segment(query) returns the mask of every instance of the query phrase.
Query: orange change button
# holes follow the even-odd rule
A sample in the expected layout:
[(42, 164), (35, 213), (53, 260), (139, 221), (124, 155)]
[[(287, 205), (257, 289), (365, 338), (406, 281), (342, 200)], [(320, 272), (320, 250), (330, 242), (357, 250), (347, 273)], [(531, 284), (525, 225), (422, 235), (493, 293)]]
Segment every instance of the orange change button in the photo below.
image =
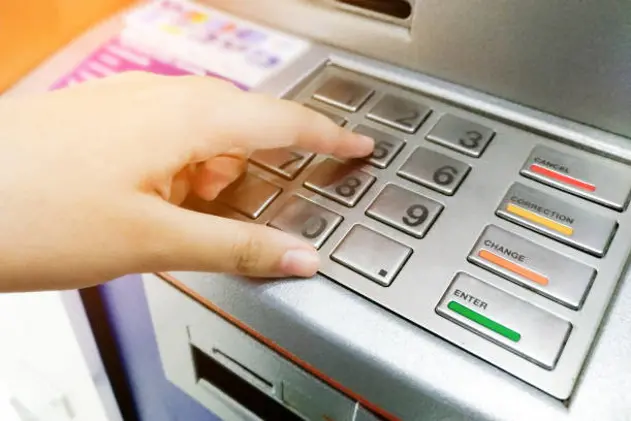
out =
[(501, 257), (487, 250), (480, 250), (479, 257), (489, 262), (530, 280), (544, 286), (549, 282), (548, 278), (524, 267)]
[(487, 226), (468, 257), (468, 261), (498, 275), (505, 279), (534, 291), (567, 307), (577, 311), (581, 306), (597, 272), (594, 269), (515, 234), (495, 226)]

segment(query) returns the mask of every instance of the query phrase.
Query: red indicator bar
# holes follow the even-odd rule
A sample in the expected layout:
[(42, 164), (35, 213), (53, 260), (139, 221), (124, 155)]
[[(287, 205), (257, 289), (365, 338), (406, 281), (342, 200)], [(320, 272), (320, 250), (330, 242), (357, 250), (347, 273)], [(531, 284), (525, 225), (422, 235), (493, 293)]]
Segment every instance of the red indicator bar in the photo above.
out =
[(596, 186), (592, 184), (585, 182), (569, 176), (549, 169), (533, 163), (530, 167), (530, 170), (535, 173), (551, 178), (590, 192), (594, 192), (596, 190)]

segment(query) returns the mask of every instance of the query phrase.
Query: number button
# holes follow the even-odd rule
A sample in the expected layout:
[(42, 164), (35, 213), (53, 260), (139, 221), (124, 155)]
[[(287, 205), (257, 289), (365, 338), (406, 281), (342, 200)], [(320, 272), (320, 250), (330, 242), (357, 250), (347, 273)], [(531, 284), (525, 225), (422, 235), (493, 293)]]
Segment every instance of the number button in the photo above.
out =
[(269, 225), (273, 227), (289, 233), (303, 238), (319, 249), (326, 240), (341, 222), (343, 218), (339, 215), (325, 208), (299, 196), (292, 196), (286, 203), (275, 217), (270, 221)]
[(427, 118), (431, 112), (430, 108), (424, 105), (388, 94), (383, 97), (369, 112), (367, 116), (369, 119), (408, 133), (414, 133), (418, 128)]
[(398, 186), (390, 184), (386, 186), (371, 205), (367, 211), (367, 215), (419, 239), (424, 237), (443, 209), (443, 205), (435, 201)]
[(464, 163), (425, 148), (417, 148), (404, 164), (398, 172), (399, 176), (447, 195), (453, 195), (470, 171), (470, 166)]
[(432, 129), (426, 138), (433, 142), (473, 157), (479, 158), (495, 134), (491, 129), (473, 122), (451, 115), (445, 115), (440, 120)]
[(374, 91), (373, 89), (361, 83), (338, 77), (331, 77), (319, 87), (312, 97), (317, 100), (349, 112), (355, 112), (371, 97)]
[(331, 259), (361, 274), (383, 286), (389, 286), (412, 253), (410, 248), (383, 235), (361, 225), (355, 225), (332, 253)]
[(375, 177), (350, 165), (339, 162), (332, 159), (326, 159), (317, 165), (305, 182), (306, 187), (342, 204), (349, 207), (355, 206), (375, 180)]
[(264, 211), (282, 191), (282, 189), (259, 177), (253, 174), (247, 173), (238, 180), (233, 183), (228, 187), (217, 197), (217, 201), (242, 214), (252, 219), (258, 218)]
[(367, 162), (379, 168), (383, 169), (387, 167), (404, 146), (404, 141), (398, 138), (366, 126), (361, 125), (352, 130), (356, 133), (368, 136), (375, 140), (375, 146), (372, 155), (366, 159)]
[(285, 148), (280, 149), (266, 150), (258, 150), (251, 155), (250, 161), (284, 178), (291, 180), (295, 178), (308, 164), (315, 155), (310, 152), (300, 150)]

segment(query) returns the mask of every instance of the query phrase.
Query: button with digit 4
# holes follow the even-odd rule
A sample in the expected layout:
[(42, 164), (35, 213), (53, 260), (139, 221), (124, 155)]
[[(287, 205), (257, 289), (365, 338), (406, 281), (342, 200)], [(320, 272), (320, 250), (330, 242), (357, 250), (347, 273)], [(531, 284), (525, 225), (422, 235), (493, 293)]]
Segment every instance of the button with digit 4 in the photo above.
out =
[(629, 199), (631, 188), (631, 172), (629, 168), (614, 162), (606, 163), (598, 163), (593, 159), (583, 158), (563, 153), (549, 147), (537, 146), (532, 152), (522, 168), (520, 173), (524, 176), (538, 181), (619, 211), (623, 210)]
[(383, 190), (367, 210), (367, 215), (417, 238), (423, 238), (443, 209), (443, 205), (435, 201), (406, 189), (389, 183)]
[(413, 251), (408, 247), (368, 228), (361, 225), (355, 225), (331, 255), (331, 259), (349, 268), (384, 286), (390, 285)]
[(342, 221), (343, 217), (325, 208), (299, 196), (292, 196), (283, 206), (279, 212), (269, 223), (270, 226), (301, 237), (309, 242), (316, 248), (320, 248), (326, 240)]
[(451, 115), (444, 115), (439, 121), (431, 130), (427, 136), (428, 140), (470, 156), (479, 158), (492, 139), (494, 132), (489, 128), (465, 119)]
[(417, 183), (447, 195), (453, 195), (470, 171), (470, 166), (464, 163), (429, 149), (418, 147), (398, 171), (398, 175), (406, 179)]
[(330, 158), (328, 158), (318, 164), (307, 178), (304, 184), (306, 187), (328, 198), (336, 201), (346, 206), (351, 207), (355, 206), (375, 180), (375, 177), (350, 165), (342, 163)]
[(404, 141), (401, 139), (383, 132), (364, 125), (360, 125), (353, 129), (354, 132), (363, 135), (373, 138), (375, 142), (375, 144), (372, 155), (365, 160), (375, 166), (382, 169), (387, 167), (404, 146)]

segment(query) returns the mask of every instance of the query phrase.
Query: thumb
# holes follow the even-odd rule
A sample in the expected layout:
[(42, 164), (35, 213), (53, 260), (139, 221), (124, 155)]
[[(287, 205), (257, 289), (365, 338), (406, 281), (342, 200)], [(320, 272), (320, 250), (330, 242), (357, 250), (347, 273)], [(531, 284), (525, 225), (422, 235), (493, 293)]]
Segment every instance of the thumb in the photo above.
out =
[(161, 201), (156, 212), (155, 205), (149, 214), (154, 225), (150, 250), (145, 271), (157, 272), (176, 271), (198, 271), (235, 274), (257, 277), (311, 277), (318, 271), (320, 260), (317, 251), (309, 244), (291, 235), (270, 227), (233, 220), (183, 209)]

